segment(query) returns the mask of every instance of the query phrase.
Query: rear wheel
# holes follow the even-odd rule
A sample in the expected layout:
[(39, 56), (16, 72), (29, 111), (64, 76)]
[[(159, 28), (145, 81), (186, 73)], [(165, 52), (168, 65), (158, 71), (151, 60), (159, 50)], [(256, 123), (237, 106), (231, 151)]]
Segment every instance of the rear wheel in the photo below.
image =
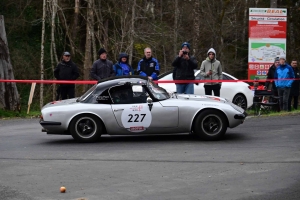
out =
[(195, 120), (193, 127), (193, 133), (199, 138), (206, 140), (218, 140), (222, 138), (226, 132), (227, 128), (228, 125), (227, 120), (223, 113), (219, 111), (210, 109), (211, 110), (205, 110), (198, 115)]
[(241, 94), (238, 94), (234, 96), (232, 103), (233, 103), (237, 105), (245, 110), (247, 109), (247, 100), (245, 96)]
[(95, 142), (100, 139), (101, 133), (103, 129), (103, 126), (101, 121), (95, 116), (87, 114), (88, 115), (80, 115), (76, 117), (71, 121), (70, 126), (70, 131), (72, 135), (72, 136), (76, 141), (83, 142)]

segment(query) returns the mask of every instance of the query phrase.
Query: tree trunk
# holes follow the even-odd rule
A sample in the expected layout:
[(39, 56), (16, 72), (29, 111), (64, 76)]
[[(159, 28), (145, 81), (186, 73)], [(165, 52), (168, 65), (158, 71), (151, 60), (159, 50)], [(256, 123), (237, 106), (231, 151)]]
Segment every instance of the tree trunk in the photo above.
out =
[[(57, 0), (53, 0), (52, 3), (52, 9), (51, 26), (51, 47), (50, 51), (51, 59), (51, 64), (52, 70), (54, 73), (55, 66), (58, 62), (58, 60), (56, 54), (55, 34), (55, 30), (56, 28), (55, 23), (55, 19), (57, 11)], [(53, 84), (52, 93), (52, 99), (55, 100), (56, 98), (56, 84)], [(54, 62), (55, 60), (55, 64)]]
[(174, 45), (173, 47), (174, 55), (177, 55), (178, 50), (177, 49), (177, 45), (178, 31), (177, 33), (178, 25), (179, 13), (178, 4), (178, 0), (175, 0), (175, 10), (174, 25), (174, 40), (173, 45)]
[(194, 16), (194, 29), (193, 46), (193, 53), (195, 56), (197, 52), (198, 54), (198, 49), (200, 33), (200, 12), (199, 14), (200, 8), (200, 0), (195, 0), (193, 12)]
[(130, 39), (129, 43), (130, 41), (129, 48), (129, 64), (132, 65), (133, 49), (134, 39), (135, 29), (134, 31), (135, 17), (135, 12), (136, 4), (136, 0), (133, 1), (132, 10), (131, 26), (130, 31)]
[[(45, 26), (46, 10), (46, 0), (43, 0), (43, 12), (42, 23), (42, 27), (41, 44), (41, 56), (40, 75), (40, 79), (43, 80), (44, 80), (44, 51), (45, 35)], [(44, 86), (41, 82), (40, 87), (40, 108), (44, 107), (43, 106), (43, 98)]]
[(270, 0), (270, 8), (277, 8), (277, 0)]
[[(10, 58), (9, 50), (7, 41), (5, 27), (4, 18), (1, 14), (0, 17), (0, 79), (14, 80), (14, 75)], [(20, 111), (20, 100), (17, 88), (15, 83), (10, 82), (4, 83), (5, 82), (0, 82), (0, 108), (4, 108), (6, 110)]]
[[(86, 29), (86, 36), (85, 53), (84, 65), (83, 78), (84, 80), (88, 80), (89, 79), (90, 69), (92, 64), (91, 61), (92, 56), (91, 55), (91, 49), (92, 45), (91, 36), (91, 23), (92, 11), (91, 0), (88, 0), (87, 3), (87, 12)], [(87, 88), (87, 87), (85, 84), (83, 87), (83, 92), (85, 92)]]

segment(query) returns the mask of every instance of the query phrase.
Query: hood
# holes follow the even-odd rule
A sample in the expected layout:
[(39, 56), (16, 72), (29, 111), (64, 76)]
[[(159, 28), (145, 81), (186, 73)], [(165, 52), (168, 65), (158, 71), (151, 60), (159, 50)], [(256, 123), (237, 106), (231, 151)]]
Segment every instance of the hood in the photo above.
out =
[(119, 56), (118, 61), (121, 62), (121, 58), (126, 57), (127, 58), (127, 62), (126, 63), (128, 62), (129, 55), (125, 53), (120, 53)]
[(215, 58), (216, 60), (217, 55), (216, 57), (216, 52), (214, 48), (210, 48), (207, 52), (207, 57), (210, 52), (211, 52), (215, 54), (214, 60)]
[(221, 97), (212, 96), (206, 95), (199, 95), (183, 94), (178, 94), (177, 97), (179, 99), (193, 100), (200, 101), (210, 101), (214, 102), (212, 101), (223, 102), (227, 102), (226, 99), (225, 99)]
[(69, 99), (56, 101), (51, 102), (45, 105), (42, 109), (51, 107), (64, 106), (68, 104), (72, 104), (77, 102), (75, 101), (79, 98), (71, 98), (73, 99)]

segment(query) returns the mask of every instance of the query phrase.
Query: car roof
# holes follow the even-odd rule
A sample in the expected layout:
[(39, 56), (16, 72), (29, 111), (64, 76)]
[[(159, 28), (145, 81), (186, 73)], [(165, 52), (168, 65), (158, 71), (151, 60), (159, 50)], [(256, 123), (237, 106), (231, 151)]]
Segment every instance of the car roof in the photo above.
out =
[(129, 82), (133, 82), (146, 84), (148, 80), (148, 77), (141, 76), (137, 75), (129, 75), (125, 76), (115, 76), (99, 80), (97, 84), (102, 87), (110, 87), (115, 85), (119, 85), (123, 83)]

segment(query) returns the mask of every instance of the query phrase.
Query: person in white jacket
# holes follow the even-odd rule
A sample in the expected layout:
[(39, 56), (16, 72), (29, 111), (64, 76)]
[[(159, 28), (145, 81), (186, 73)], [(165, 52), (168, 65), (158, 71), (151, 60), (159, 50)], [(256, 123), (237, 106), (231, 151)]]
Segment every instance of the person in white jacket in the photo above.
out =
[[(222, 80), (222, 67), (220, 61), (219, 62), (216, 58), (216, 53), (214, 49), (212, 48), (210, 48), (207, 53), (207, 57), (208, 56), (202, 63), (200, 69), (200, 73), (204, 78), (206, 80)], [(222, 82), (216, 82), (208, 82), (204, 83), (205, 93), (205, 95), (212, 95), (212, 92), (213, 90), (214, 96), (220, 96), (220, 91)]]

